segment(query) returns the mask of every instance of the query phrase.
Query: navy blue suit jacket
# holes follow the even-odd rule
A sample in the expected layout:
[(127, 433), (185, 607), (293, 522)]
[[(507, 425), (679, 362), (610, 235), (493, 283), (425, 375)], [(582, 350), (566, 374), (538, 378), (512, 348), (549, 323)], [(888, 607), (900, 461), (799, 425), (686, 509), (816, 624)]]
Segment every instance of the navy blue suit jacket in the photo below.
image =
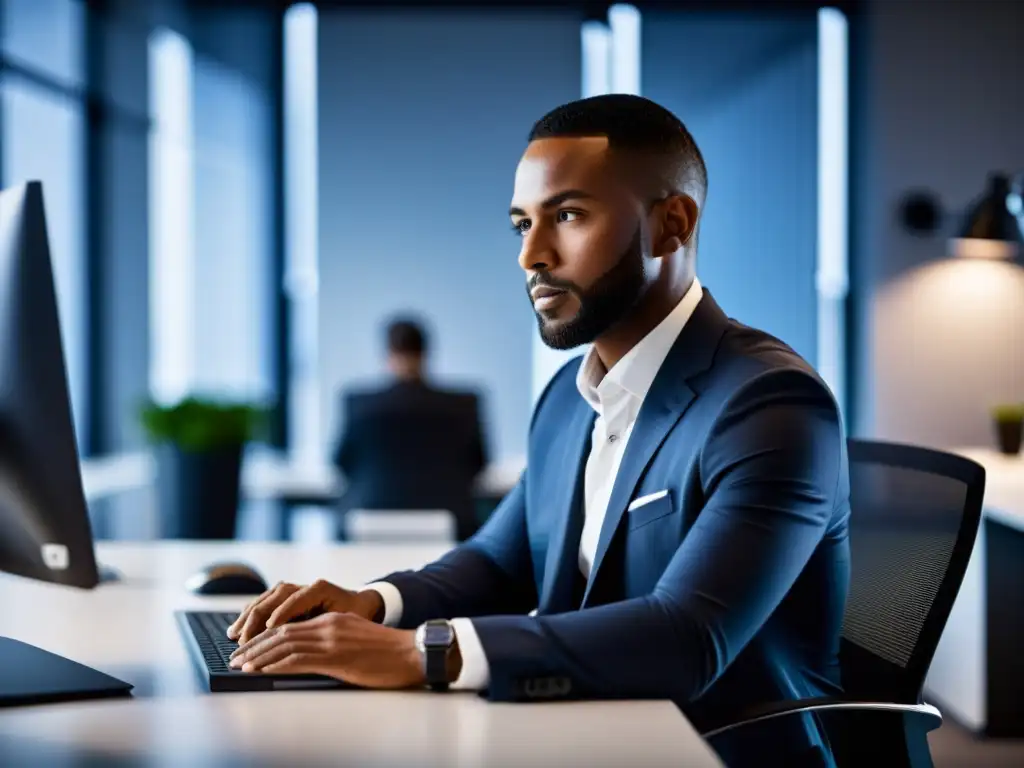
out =
[[(530, 432), (527, 470), (478, 535), (423, 570), (387, 576), (403, 595), (402, 627), (413, 627), (430, 618), (472, 617), (490, 666), (489, 698), (498, 701), (562, 698), (667, 698), (676, 702), (700, 731), (737, 720), (754, 704), (839, 693), (838, 647), (849, 578), (849, 485), (845, 438), (836, 401), (811, 367), (781, 341), (727, 319), (707, 291), (658, 372), (633, 428), (614, 486), (582, 605), (575, 604), (578, 549), (583, 518), (582, 481), (595, 414), (575, 388), (578, 358), (555, 375), (536, 408)], [(729, 765), (793, 764), (808, 751), (828, 755), (821, 730), (810, 715), (739, 730), (713, 744)], [(631, 500), (667, 489), (662, 499), (626, 512)]]

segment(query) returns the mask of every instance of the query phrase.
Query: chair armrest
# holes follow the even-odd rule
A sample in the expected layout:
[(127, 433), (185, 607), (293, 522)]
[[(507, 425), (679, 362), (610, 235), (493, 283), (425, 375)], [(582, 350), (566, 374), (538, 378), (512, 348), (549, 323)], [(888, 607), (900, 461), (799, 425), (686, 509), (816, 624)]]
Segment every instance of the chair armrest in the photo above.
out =
[(707, 739), (738, 728), (794, 714), (837, 711), (880, 712), (897, 713), (913, 717), (919, 721), (925, 731), (933, 730), (942, 724), (942, 716), (938, 709), (928, 704), (903, 704), (868, 701), (855, 701), (829, 697), (821, 697), (775, 703), (750, 711), (742, 720), (716, 728), (701, 735)]

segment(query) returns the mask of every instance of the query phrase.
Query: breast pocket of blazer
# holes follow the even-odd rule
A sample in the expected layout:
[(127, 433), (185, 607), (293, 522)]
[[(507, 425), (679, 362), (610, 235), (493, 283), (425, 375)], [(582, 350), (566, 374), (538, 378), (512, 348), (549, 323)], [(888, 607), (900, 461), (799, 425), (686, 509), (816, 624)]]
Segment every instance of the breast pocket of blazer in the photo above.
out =
[(673, 514), (675, 510), (672, 501), (672, 494), (666, 490), (634, 500), (627, 509), (628, 525), (629, 530), (633, 530), (649, 524), (655, 521)]

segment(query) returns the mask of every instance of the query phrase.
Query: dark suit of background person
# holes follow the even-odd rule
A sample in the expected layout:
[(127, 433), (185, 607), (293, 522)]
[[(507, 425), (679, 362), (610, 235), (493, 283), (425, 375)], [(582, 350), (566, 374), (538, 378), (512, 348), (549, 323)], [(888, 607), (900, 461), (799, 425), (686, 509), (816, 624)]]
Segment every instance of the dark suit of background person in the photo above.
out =
[(451, 392), (431, 387), (422, 377), (427, 338), (421, 327), (410, 321), (392, 322), (388, 330), (389, 366), (396, 380), (380, 390), (348, 393), (343, 399), (345, 429), (335, 454), (335, 462), (346, 478), (346, 489), (342, 502), (342, 516), (347, 509), (417, 510), (448, 510), (455, 517), (458, 540), (468, 539), (478, 528), (473, 492), (475, 478), (487, 463), (477, 396), (471, 393)]

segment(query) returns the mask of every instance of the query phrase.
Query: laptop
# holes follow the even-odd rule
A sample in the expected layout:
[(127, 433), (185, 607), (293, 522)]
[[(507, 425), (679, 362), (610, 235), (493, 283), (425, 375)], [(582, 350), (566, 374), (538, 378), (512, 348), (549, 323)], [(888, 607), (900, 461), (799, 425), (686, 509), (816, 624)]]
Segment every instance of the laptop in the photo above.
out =
[(0, 708), (4, 707), (122, 696), (128, 696), (132, 689), (132, 685), (70, 660), (10, 638), (0, 636)]
[(193, 664), (211, 692), (246, 692), (284, 690), (336, 689), (355, 689), (355, 686), (328, 676), (305, 674), (269, 674), (242, 672), (229, 666), (230, 656), (239, 645), (227, 637), (226, 630), (237, 619), (238, 613), (221, 612), (177, 611), (175, 618), (188, 646)]

